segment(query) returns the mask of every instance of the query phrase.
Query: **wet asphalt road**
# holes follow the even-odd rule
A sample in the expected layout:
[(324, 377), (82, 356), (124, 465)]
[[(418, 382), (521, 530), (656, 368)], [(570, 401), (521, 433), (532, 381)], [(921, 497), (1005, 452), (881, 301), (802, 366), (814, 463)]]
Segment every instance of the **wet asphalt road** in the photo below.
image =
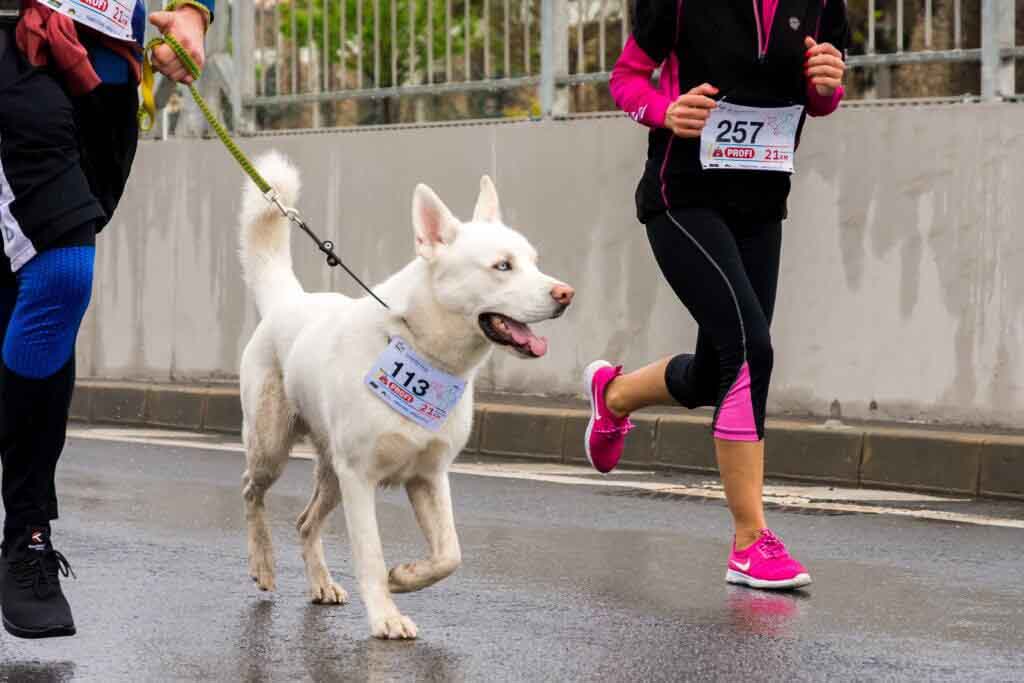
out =
[[(79, 577), (65, 584), (79, 627), (78, 637), (46, 641), (22, 641), (0, 634), (0, 681), (214, 680), (225, 681), (461, 681), (896, 680), (1024, 680), (1024, 530), (920, 521), (896, 517), (772, 511), (770, 522), (811, 570), (817, 582), (804, 593), (772, 595), (725, 585), (727, 515), (722, 503), (539, 482), (454, 475), (453, 488), (465, 563), (454, 577), (420, 594), (398, 596), (398, 605), (419, 625), (421, 640), (404, 644), (371, 640), (346, 549), (342, 515), (337, 513), (324, 543), (334, 575), (354, 596), (342, 607), (309, 605), (293, 522), (306, 503), (312, 469), (311, 462), (294, 459), (268, 498), (278, 558), (278, 593), (261, 595), (247, 577), (242, 507), (238, 489), (243, 460), (235, 453), (73, 439), (59, 471), (63, 513), (54, 535)], [(424, 545), (402, 491), (384, 491), (378, 511), (389, 564), (419, 557)], [(1015, 516), (1021, 508), (1008, 506), (1001, 512)]]

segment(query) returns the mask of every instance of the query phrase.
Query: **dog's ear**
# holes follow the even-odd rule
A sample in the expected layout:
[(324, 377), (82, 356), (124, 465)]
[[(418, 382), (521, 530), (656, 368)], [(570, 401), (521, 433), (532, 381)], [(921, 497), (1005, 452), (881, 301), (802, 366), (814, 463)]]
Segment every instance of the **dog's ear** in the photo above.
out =
[(499, 223), (502, 221), (499, 201), (497, 191), (494, 184), (489, 176), (485, 175), (481, 178), (480, 191), (474, 212), (473, 222), (488, 222)]
[(434, 257), (439, 247), (451, 244), (454, 240), (461, 224), (442, 201), (428, 186), (421, 184), (415, 188), (412, 210), (417, 253), (428, 261)]

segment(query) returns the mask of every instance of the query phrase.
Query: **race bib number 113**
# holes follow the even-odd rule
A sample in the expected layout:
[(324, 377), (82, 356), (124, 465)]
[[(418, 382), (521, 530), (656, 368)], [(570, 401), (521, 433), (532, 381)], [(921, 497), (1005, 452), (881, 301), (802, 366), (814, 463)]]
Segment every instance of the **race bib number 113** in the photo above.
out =
[(414, 352), (407, 342), (394, 336), (388, 346), (365, 377), (366, 386), (395, 411), (431, 431), (437, 431), (457, 404), (466, 388), (466, 381), (432, 367), (427, 361)]
[(773, 108), (748, 107), (720, 101), (717, 108), (713, 110), (703, 130), (701, 140), (701, 163), (703, 169), (723, 169), (769, 171), (792, 173), (794, 168), (796, 137), (803, 111), (802, 105)]

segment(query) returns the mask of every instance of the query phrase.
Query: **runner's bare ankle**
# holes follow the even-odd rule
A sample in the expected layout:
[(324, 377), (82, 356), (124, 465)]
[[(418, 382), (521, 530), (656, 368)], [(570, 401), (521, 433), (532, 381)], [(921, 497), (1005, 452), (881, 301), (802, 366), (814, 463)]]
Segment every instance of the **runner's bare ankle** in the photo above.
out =
[(625, 418), (629, 413), (628, 406), (624, 405), (623, 395), (621, 389), (621, 377), (617, 377), (608, 384), (605, 389), (605, 404), (607, 407), (616, 418)]
[(760, 529), (737, 529), (735, 533), (735, 545), (738, 550), (745, 550), (754, 544), (760, 536)]

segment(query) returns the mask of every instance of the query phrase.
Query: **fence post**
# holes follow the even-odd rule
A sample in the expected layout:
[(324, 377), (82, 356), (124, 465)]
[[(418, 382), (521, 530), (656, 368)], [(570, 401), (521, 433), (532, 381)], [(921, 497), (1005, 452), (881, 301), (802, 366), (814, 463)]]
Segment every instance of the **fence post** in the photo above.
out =
[(542, 114), (544, 118), (561, 117), (567, 115), (569, 110), (568, 86), (557, 81), (568, 76), (569, 57), (568, 34), (568, 0), (541, 0), (541, 39), (542, 43), (541, 66), (541, 100)]
[(231, 12), (233, 59), (237, 81), (232, 89), (231, 95), (235, 126), (240, 130), (244, 130), (243, 99), (255, 95), (255, 76), (253, 55), (255, 48), (255, 7), (254, 0), (232, 0)]
[(982, 97), (987, 100), (994, 100), (1013, 95), (1015, 90), (1015, 64), (1013, 59), (1004, 60), (1001, 54), (1001, 49), (1014, 47), (1015, 38), (1015, 0), (982, 0)]

